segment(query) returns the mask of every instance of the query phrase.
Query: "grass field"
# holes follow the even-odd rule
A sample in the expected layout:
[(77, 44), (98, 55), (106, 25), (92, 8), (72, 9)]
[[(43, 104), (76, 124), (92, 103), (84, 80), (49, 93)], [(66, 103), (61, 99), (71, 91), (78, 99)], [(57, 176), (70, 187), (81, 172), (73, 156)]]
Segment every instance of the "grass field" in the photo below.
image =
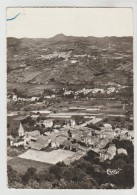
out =
[(20, 158), (18, 157), (14, 157), (16, 158), (13, 158), (7, 161), (7, 164), (11, 166), (12, 168), (20, 173), (22, 173), (26, 172), (27, 169), (31, 167), (36, 168), (37, 172), (40, 172), (50, 167), (51, 165), (52, 164), (44, 163), (32, 160)]
[(69, 157), (73, 156), (74, 154), (75, 153), (67, 150), (63, 150), (59, 149), (60, 150), (54, 150), (49, 152), (43, 151), (29, 150), (26, 152), (20, 155), (19, 157), (24, 159), (28, 159), (41, 162), (51, 164), (55, 164), (64, 160)]

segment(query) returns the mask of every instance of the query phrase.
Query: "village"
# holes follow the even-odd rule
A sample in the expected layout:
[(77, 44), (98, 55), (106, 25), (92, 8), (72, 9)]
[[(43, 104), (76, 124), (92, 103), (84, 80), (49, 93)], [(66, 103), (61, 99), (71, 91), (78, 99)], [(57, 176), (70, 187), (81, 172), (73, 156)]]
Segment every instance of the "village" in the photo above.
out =
[[(109, 120), (110, 114), (108, 115), (102, 106), (91, 106), (86, 108), (77, 106), (75, 107), (71, 107), (55, 112), (51, 110), (38, 110), (22, 113), (24, 114), (18, 114), (16, 111), (8, 115), (8, 134), (7, 139), (8, 143), (8, 147), (13, 148), (24, 148), (24, 153), (19, 156), (20, 158), (29, 159), (36, 161), (48, 163), (55, 164), (59, 162), (63, 162), (67, 164), (71, 164), (74, 161), (79, 159), (85, 155), (89, 150), (96, 154), (100, 161), (112, 160), (116, 154), (123, 154), (127, 155), (127, 151), (123, 148), (117, 148), (113, 142), (114, 139), (121, 140), (128, 140), (134, 144), (134, 133), (132, 125), (123, 125), (119, 122), (120, 118), (124, 118), (125, 115), (120, 115), (115, 112), (113, 112), (119, 108), (111, 110), (113, 114), (112, 117), (116, 119), (111, 123), (112, 120)], [(13, 94), (12, 100), (11, 101), (15, 102), (20, 100), (20, 98), (17, 99), (17, 95)], [(31, 100), (37, 104), (38, 99), (35, 99), (38, 97), (32, 97)], [(126, 107), (122, 105), (119, 109), (123, 110)], [(132, 116), (129, 119), (131, 124), (133, 119)]]
[[(94, 98), (102, 97), (107, 98), (116, 99), (117, 96), (121, 96), (122, 93), (126, 94), (130, 87), (125, 85), (120, 85), (119, 83), (111, 82), (107, 83), (109, 84), (103, 84), (99, 82), (94, 83), (94, 82), (91, 83), (95, 86), (89, 88), (77, 89), (72, 89), (70, 85), (70, 87), (68, 87), (60, 89), (49, 89), (45, 90), (39, 94), (35, 95), (37, 96), (21, 97), (25, 95), (18, 95), (17, 92), (12, 92), (8, 93), (7, 100), (7, 102), (13, 101), (16, 102), (32, 102), (36, 101), (41, 102), (48, 99), (53, 99), (66, 97), (74, 98), (75, 100), (79, 99), (83, 99), (88, 100)], [(16, 90), (15, 88), (14, 90)]]

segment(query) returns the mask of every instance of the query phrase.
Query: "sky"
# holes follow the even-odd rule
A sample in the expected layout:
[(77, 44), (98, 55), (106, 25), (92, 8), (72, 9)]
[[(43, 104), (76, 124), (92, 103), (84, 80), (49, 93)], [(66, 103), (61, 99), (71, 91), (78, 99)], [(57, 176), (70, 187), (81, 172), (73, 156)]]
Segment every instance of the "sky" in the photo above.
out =
[(119, 36), (117, 37), (126, 36), (133, 36), (133, 14), (131, 8), (7, 8), (7, 19), (14, 18), (19, 12), (20, 14), (15, 19), (11, 20), (7, 20), (7, 37), (12, 37), (21, 38), (25, 37), (30, 38), (47, 38), (52, 37), (58, 34), (62, 33), (68, 36), (70, 35), (75, 36), (93, 36), (97, 37), (114, 36)]

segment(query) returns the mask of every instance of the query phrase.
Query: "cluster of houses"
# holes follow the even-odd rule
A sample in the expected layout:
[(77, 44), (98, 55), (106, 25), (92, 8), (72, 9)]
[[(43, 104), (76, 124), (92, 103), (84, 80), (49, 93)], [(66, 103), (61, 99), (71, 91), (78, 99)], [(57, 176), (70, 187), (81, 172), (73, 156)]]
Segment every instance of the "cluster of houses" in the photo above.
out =
[(56, 51), (50, 54), (42, 55), (41, 55), (35, 59), (40, 59), (45, 60), (45, 59), (49, 60), (55, 58), (65, 58), (63, 59), (68, 60), (69, 56), (70, 56), (70, 52), (58, 52)]
[(80, 94), (88, 95), (93, 94), (99, 94), (97, 93), (103, 94), (107, 94), (108, 95), (114, 93), (118, 93), (121, 88), (110, 86), (112, 87), (105, 88), (107, 89), (99, 88), (95, 88), (87, 89), (85, 88), (78, 90), (75, 92), (72, 90), (65, 90), (64, 92), (64, 96), (65, 96), (69, 95), (74, 94), (75, 97), (76, 95), (76, 97)]
[(80, 55), (76, 54), (78, 55), (73, 55), (71, 51), (63, 52), (59, 52), (55, 51), (55, 52), (49, 54), (43, 55), (41, 55), (35, 59), (39, 59), (46, 60), (44, 59), (49, 60), (55, 58), (62, 58), (66, 61), (70, 60), (71, 63), (75, 63), (79, 61), (76, 60), (80, 58), (86, 57), (90, 58), (91, 56), (89, 54), (85, 54), (81, 55), (83, 54)]
[(130, 131), (125, 128), (117, 128), (113, 129), (111, 125), (112, 124), (104, 123), (100, 125), (98, 130), (93, 128), (94, 127), (90, 127), (90, 123), (95, 124), (100, 122), (101, 120), (97, 120), (93, 119), (87, 122), (85, 122), (81, 124), (77, 124), (73, 117), (72, 116), (69, 120), (67, 119), (68, 123), (63, 123), (62, 125), (58, 126), (59, 125), (54, 125), (54, 123), (52, 119), (47, 119), (43, 120), (43, 124), (44, 124), (46, 128), (51, 128), (47, 131), (46, 131), (42, 134), (41, 135), (39, 130), (26, 131), (24, 125), (20, 122), (18, 129), (18, 135), (15, 139), (11, 135), (7, 137), (10, 141), (10, 146), (13, 147), (17, 147), (22, 146), (26, 149), (41, 150), (46, 150), (46, 148), (58, 149), (61, 148), (66, 150), (70, 150), (78, 152), (78, 151), (82, 151), (86, 152), (90, 150), (92, 150), (99, 157), (101, 161), (103, 161), (107, 159), (111, 160), (116, 154), (120, 154), (122, 153), (126, 155), (127, 155), (127, 151), (123, 148), (117, 149), (115, 145), (116, 144), (112, 144), (112, 140), (116, 138), (120, 140), (128, 140), (132, 142), (133, 144), (134, 136), (133, 131)]
[[(9, 95), (7, 99), (8, 102), (12, 101), (17, 102), (35, 102), (39, 101), (41, 97), (39, 96), (40, 97), (34, 96), (33, 96), (30, 98), (18, 97), (18, 95), (16, 94), (12, 94), (14, 95)], [(49, 96), (51, 95), (44, 96), (43, 99), (44, 100), (48, 99), (52, 99), (56, 97), (56, 96), (54, 93), (53, 95)]]
[(9, 102), (12, 100), (12, 101), (17, 102), (17, 101), (20, 102), (31, 102), (38, 101), (40, 97), (34, 97), (28, 98), (20, 97), (19, 98), (17, 94), (13, 93), (13, 95), (9, 95), (7, 98), (8, 103)]

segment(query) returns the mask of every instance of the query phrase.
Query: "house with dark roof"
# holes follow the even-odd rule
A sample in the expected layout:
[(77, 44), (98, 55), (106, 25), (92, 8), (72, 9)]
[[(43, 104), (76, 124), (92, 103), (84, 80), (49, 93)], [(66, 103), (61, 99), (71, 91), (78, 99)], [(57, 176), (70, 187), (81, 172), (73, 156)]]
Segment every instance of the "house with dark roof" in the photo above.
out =
[(58, 135), (58, 137), (57, 135), (54, 141), (53, 141), (56, 146), (56, 147), (61, 148), (59, 147), (64, 147), (64, 142), (68, 140), (68, 137), (62, 135)]
[(41, 136), (43, 135), (39, 136), (36, 141), (37, 142), (30, 142), (29, 145), (30, 148), (36, 150), (41, 150), (47, 147), (48, 147), (48, 146), (50, 142), (51, 141), (47, 138), (49, 137)]
[(41, 135), (40, 134), (39, 130), (35, 130), (30, 132), (28, 131), (26, 131), (25, 134), (26, 137), (30, 136), (36, 138), (37, 138)]
[(36, 141), (40, 135), (40, 132), (37, 130), (36, 130), (29, 132), (30, 131), (26, 131), (24, 135), (24, 141), (27, 147), (27, 144), (31, 141)]
[(57, 118), (59, 119), (54, 119), (53, 123), (54, 127), (55, 128), (59, 128), (63, 127), (66, 123), (66, 120), (65, 119)]
[(73, 146), (72, 142), (69, 140), (65, 140), (63, 144), (64, 148), (65, 149), (72, 150), (72, 146)]

